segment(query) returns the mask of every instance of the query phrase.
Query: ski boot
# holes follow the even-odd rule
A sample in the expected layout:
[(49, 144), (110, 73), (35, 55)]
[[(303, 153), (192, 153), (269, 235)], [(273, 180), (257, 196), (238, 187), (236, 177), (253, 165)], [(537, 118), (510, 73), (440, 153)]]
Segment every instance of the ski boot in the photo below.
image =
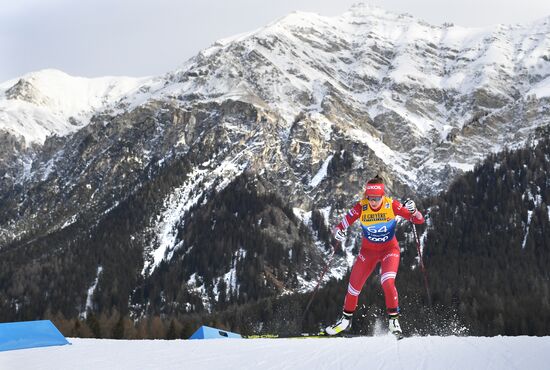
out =
[(353, 313), (351, 313), (343, 312), (343, 313), (342, 317), (334, 324), (335, 325), (329, 326), (325, 329), (325, 333), (328, 335), (336, 335), (350, 328), (351, 328), (352, 320)]
[(401, 339), (404, 337), (398, 320), (399, 316), (396, 312), (395, 314), (390, 314), (389, 317), (389, 332), (396, 336), (397, 339)]

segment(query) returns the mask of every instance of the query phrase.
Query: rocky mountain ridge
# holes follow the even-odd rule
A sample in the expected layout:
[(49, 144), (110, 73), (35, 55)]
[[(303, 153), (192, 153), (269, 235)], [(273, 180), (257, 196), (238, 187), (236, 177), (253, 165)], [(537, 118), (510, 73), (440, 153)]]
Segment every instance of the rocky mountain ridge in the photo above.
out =
[[(39, 87), (36, 81), (60, 73), (49, 71), (0, 85), (0, 130), (1, 134), (0, 179), (0, 250), (41, 247), (47, 256), (49, 241), (60, 235), (58, 248), (74, 248), (75, 240), (90, 235), (133, 197), (153, 200), (143, 212), (138, 227), (122, 238), (120, 248), (140, 255), (129, 268), (134, 275), (122, 295), (131, 296), (137, 281), (151, 277), (162, 263), (170, 264), (175, 255), (184, 260), (192, 239), (185, 220), (240, 177), (258, 178), (263, 191), (275, 192), (296, 215), (278, 211), (269, 217), (275, 225), (285, 225), (292, 237), (281, 248), (289, 254), (293, 241), (303, 243), (306, 256), (302, 271), (289, 273), (285, 266), (261, 268), (266, 277), (302, 280), (295, 290), (312, 285), (305, 272), (324, 253), (325, 243), (311, 221), (315, 211), (323, 215), (325, 227), (334, 223), (362, 192), (365, 180), (378, 173), (386, 178), (391, 193), (398, 196), (435, 194), (492, 152), (526, 145), (547, 133), (550, 120), (550, 20), (546, 18), (528, 25), (498, 26), (485, 29), (466, 29), (451, 25), (433, 26), (407, 15), (393, 14), (374, 7), (357, 5), (339, 17), (332, 18), (296, 12), (257, 31), (218, 42), (170, 73), (152, 78), (104, 81), (83, 101), (69, 109), (58, 103), (75, 88), (61, 89), (61, 100)], [(73, 293), (80, 297), (80, 312), (86, 308), (85, 292), (99, 279), (98, 291), (107, 290), (110, 282), (101, 280), (99, 274), (118, 276), (115, 265), (101, 269), (99, 256)], [(213, 302), (215, 286), (196, 275), (185, 284), (209, 291)], [(299, 220), (308, 226), (311, 239), (299, 239)], [(16, 130), (14, 124), (27, 122), (46, 130)], [(231, 260), (225, 267), (228, 274), (236, 262)], [(71, 229), (79, 230), (74, 239), (68, 236)], [(251, 219), (262, 224), (261, 212)], [(235, 246), (236, 260), (243, 254)]]

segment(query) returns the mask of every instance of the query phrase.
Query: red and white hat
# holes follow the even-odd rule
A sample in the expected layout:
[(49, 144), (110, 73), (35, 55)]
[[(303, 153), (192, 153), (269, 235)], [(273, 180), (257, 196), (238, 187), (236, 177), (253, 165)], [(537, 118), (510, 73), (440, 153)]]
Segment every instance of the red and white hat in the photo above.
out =
[(376, 197), (380, 197), (384, 196), (385, 192), (384, 184), (382, 183), (368, 184), (368, 182), (366, 186), (365, 195), (366, 197), (371, 196)]

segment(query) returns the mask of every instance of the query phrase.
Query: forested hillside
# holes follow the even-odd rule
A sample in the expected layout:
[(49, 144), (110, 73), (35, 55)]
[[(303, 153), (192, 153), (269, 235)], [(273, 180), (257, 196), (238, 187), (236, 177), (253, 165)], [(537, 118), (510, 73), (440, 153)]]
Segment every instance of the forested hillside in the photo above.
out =
[[(453, 183), (448, 192), (417, 202), (427, 217), (427, 224), (417, 227), (422, 242), (432, 304), (429, 308), (422, 274), (417, 264), (417, 251), (410, 224), (402, 221), (397, 235), (402, 248), (402, 261), (397, 279), (404, 331), (414, 334), (529, 335), (548, 335), (550, 331), (550, 212), (550, 182), (547, 174), (550, 169), (550, 140), (544, 140), (535, 147), (493, 155), (482, 164)], [(69, 334), (91, 335), (89, 327), (95, 327), (95, 336), (158, 337), (187, 337), (201, 324), (209, 324), (247, 334), (261, 332), (268, 333), (316, 330), (339, 317), (347, 283), (347, 276), (342, 280), (332, 280), (317, 292), (312, 305), (302, 321), (302, 313), (312, 293), (268, 297), (276, 291), (262, 292), (269, 287), (254, 279), (260, 269), (269, 269), (274, 279), (280, 279), (279, 289), (292, 286), (292, 279), (284, 279), (300, 262), (300, 244), (295, 244), (293, 258), (288, 260), (278, 241), (283, 236), (262, 230), (262, 221), (286, 234), (298, 233), (304, 236), (303, 243), (308, 243), (307, 232), (297, 225), (289, 209), (272, 195), (244, 191), (251, 186), (244, 177), (236, 185), (217, 197), (208, 211), (192, 212), (193, 225), (182, 238), (217, 245), (215, 256), (222, 259), (231, 257), (238, 248), (246, 248), (248, 256), (236, 270), (243, 285), (231, 294), (218, 296), (218, 305), (209, 314), (195, 297), (198, 311), (189, 314), (177, 309), (160, 309), (161, 291), (178, 294), (178, 287), (169, 285), (173, 274), (185, 274), (184, 264), (173, 264), (159, 267), (156, 277), (143, 287), (139, 296), (150, 302), (148, 315), (134, 322), (116, 312), (104, 313), (98, 325), (96, 316), (83, 320), (67, 320), (53, 316)], [(376, 270), (363, 288), (352, 331), (370, 334), (381, 324), (385, 326), (384, 304)], [(216, 269), (216, 259), (196, 251), (193, 258), (197, 267), (208, 265), (205, 274)], [(220, 215), (223, 220), (212, 229), (211, 214)], [(220, 241), (219, 235), (226, 235), (225, 240), (240, 240), (234, 243)], [(244, 221), (231, 223), (231, 215)], [(340, 250), (336, 258), (344, 257)]]
[[(417, 227), (422, 240), (425, 262), (433, 306), (429, 307), (422, 275), (416, 261), (417, 252), (410, 225), (402, 222), (398, 235), (403, 251), (397, 286), (399, 290), (404, 329), (412, 333), (430, 334), (515, 335), (548, 335), (550, 331), (550, 191), (550, 140), (543, 140), (535, 147), (493, 155), (472, 171), (456, 180), (448, 191), (419, 203), (427, 215), (427, 225)], [(347, 276), (344, 280), (331, 282), (318, 293), (303, 325), (304, 330), (316, 330), (320, 323), (328, 323), (338, 317), (347, 285)], [(367, 333), (373, 332), (377, 319), (382, 319), (385, 326), (384, 303), (376, 270), (363, 289), (355, 319), (353, 331)], [(293, 299), (286, 298), (274, 305), (265, 302), (255, 308), (259, 313), (256, 317), (263, 320), (266, 310), (271, 313), (278, 330), (300, 326), (301, 312), (310, 296), (306, 295)], [(297, 310), (295, 314), (285, 317), (285, 321), (277, 323), (279, 312), (287, 312), (290, 306)]]
[(443, 306), (456, 308), (475, 334), (510, 334), (548, 335), (550, 331), (550, 180), (550, 142), (545, 140), (535, 147), (491, 156), (484, 164), (457, 180), (445, 194), (432, 200), (430, 204), (430, 228), (425, 241), (427, 262), (435, 301)]

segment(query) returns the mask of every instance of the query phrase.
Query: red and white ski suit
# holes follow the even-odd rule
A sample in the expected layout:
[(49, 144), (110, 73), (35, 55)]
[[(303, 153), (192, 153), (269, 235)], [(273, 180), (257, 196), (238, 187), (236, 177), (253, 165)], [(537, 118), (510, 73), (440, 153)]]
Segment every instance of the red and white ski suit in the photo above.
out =
[(359, 218), (363, 232), (362, 246), (353, 266), (344, 303), (344, 311), (350, 313), (354, 312), (357, 306), (358, 296), (367, 279), (379, 261), (381, 264), (381, 283), (384, 293), (386, 306), (388, 313), (398, 313), (398, 294), (395, 286), (395, 282), (400, 260), (400, 249), (395, 234), (396, 222), (396, 216), (400, 216), (411, 221), (416, 224), (424, 224), (424, 217), (418, 210), (413, 214), (398, 201), (384, 196), (380, 208), (376, 210), (372, 209), (367, 199), (362, 199), (345, 215), (343, 220), (335, 227), (341, 230), (345, 230)]

